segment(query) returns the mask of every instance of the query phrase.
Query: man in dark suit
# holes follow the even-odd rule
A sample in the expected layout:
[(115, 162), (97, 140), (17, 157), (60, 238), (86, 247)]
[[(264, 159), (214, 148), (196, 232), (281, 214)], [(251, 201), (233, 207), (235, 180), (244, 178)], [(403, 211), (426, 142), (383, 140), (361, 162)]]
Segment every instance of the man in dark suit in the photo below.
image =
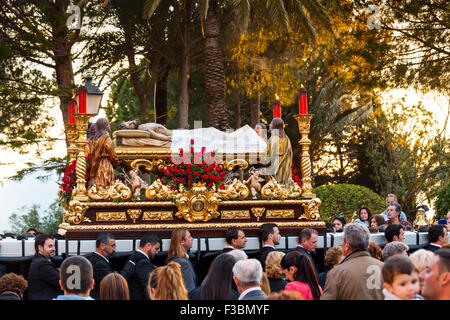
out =
[(247, 240), (246, 236), (243, 230), (239, 228), (235, 227), (230, 227), (232, 228), (227, 229), (226, 233), (225, 238), (227, 245), (223, 250), (222, 253), (226, 253), (236, 249), (244, 250)]
[(271, 252), (276, 250), (275, 246), (280, 243), (281, 235), (278, 226), (274, 223), (266, 223), (261, 226), (259, 232), (259, 236), (261, 241), (263, 245), (260, 251), (259, 260), (262, 266), (263, 270), (265, 270), (265, 262), (268, 254)]
[(35, 238), (35, 249), (36, 253), (32, 260), (28, 275), (28, 300), (50, 300), (57, 297), (62, 291), (59, 285), (59, 273), (56, 267), (51, 260), (55, 254), (55, 244), (52, 236), (46, 234), (42, 234)]
[(147, 291), (147, 287), (149, 275), (155, 268), (151, 260), (158, 252), (160, 249), (162, 241), (159, 236), (153, 233), (146, 233), (140, 240), (139, 247), (131, 256), (120, 273), (127, 279), (130, 295), (130, 300), (150, 300)]
[(233, 279), (236, 285), (238, 291), (240, 295), (238, 300), (263, 300), (266, 298), (266, 294), (262, 290), (260, 285), (263, 275), (263, 270), (261, 265), (259, 261), (255, 259), (238, 260), (233, 267)]
[(306, 255), (311, 261), (316, 273), (317, 277), (319, 272), (315, 262), (311, 255), (311, 253), (315, 252), (315, 250), (317, 247), (318, 237), (318, 233), (315, 229), (305, 228), (300, 231), (298, 240), (298, 244), (295, 250), (296, 250), (302, 254), (302, 255)]
[(428, 234), (428, 239), (429, 243), (424, 249), (434, 252), (440, 249), (444, 244), (448, 243), (448, 231), (446, 227), (446, 226), (437, 224), (439, 225), (434, 225), (430, 227)]
[(112, 268), (108, 259), (115, 252), (116, 248), (115, 238), (112, 234), (108, 233), (101, 233), (96, 240), (96, 249), (90, 257), (89, 260), (93, 267), (94, 280), (95, 282), (94, 288), (91, 292), (91, 297), (95, 299), (99, 299), (99, 293), (100, 283), (103, 278), (108, 274), (113, 272)]

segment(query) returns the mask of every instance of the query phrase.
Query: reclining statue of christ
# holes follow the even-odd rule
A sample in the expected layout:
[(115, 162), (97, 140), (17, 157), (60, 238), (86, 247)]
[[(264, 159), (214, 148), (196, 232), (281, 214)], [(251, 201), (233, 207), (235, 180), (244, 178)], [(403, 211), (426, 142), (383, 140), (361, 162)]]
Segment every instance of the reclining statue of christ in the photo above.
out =
[[(203, 146), (206, 152), (225, 153), (236, 153), (240, 154), (245, 153), (265, 153), (268, 144), (262, 139), (254, 129), (247, 125), (235, 131), (223, 132), (212, 127), (204, 128), (170, 130), (158, 123), (146, 123), (140, 124), (139, 119), (120, 123), (119, 130), (114, 133), (114, 137), (121, 137), (123, 146), (169, 147), (173, 153), (178, 153), (180, 149), (189, 150), (191, 140), (194, 140), (194, 152), (200, 152)], [(143, 136), (138, 134), (143, 132)]]

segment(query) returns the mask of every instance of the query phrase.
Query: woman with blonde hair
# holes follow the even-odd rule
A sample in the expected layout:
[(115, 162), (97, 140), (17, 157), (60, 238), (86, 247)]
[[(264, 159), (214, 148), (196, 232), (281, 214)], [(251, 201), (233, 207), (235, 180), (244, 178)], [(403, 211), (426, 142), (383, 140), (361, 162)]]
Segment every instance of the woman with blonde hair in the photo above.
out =
[(188, 300), (188, 293), (184, 285), (180, 265), (175, 262), (170, 262), (165, 266), (159, 267), (153, 270), (150, 274), (147, 289), (149, 297), (153, 300)]
[[(430, 251), (425, 249), (421, 249), (414, 251), (409, 257), (410, 261), (412, 262), (416, 269), (418, 274), (419, 274), (424, 270), (425, 270), (428, 264), (433, 257), (433, 252)], [(419, 294), (420, 294), (423, 288), (423, 281), (420, 276), (419, 279), (420, 289)]]
[(100, 291), (99, 300), (130, 300), (129, 295), (129, 290), (127, 282), (123, 276), (116, 272), (112, 272), (103, 278), (100, 284)]
[(172, 232), (171, 237), (166, 264), (170, 262), (175, 262), (179, 264), (181, 268), (181, 274), (182, 274), (185, 287), (188, 292), (196, 288), (197, 277), (191, 262), (190, 263), (188, 252), (191, 248), (193, 243), (193, 238), (190, 233), (187, 229), (177, 229)]
[(266, 265), (265, 269), (271, 291), (272, 292), (278, 292), (283, 290), (288, 282), (284, 278), (284, 274), (280, 264), (283, 257), (284, 257), (285, 253), (278, 251), (273, 251), (268, 254), (266, 261)]

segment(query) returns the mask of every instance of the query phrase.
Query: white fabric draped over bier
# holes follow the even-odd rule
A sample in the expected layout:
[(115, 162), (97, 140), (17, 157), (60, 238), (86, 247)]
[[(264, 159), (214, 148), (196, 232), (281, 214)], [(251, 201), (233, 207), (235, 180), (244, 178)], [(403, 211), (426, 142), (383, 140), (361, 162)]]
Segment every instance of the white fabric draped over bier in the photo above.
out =
[(183, 152), (189, 152), (190, 142), (192, 138), (194, 141), (194, 152), (200, 152), (202, 147), (205, 147), (207, 153), (213, 151), (217, 153), (238, 153), (242, 154), (247, 153), (265, 153), (267, 145), (250, 126), (246, 125), (235, 131), (231, 130), (224, 132), (212, 127), (192, 129), (189, 130), (181, 129), (172, 130), (172, 138), (171, 149), (172, 153), (178, 153), (180, 148), (183, 148)]

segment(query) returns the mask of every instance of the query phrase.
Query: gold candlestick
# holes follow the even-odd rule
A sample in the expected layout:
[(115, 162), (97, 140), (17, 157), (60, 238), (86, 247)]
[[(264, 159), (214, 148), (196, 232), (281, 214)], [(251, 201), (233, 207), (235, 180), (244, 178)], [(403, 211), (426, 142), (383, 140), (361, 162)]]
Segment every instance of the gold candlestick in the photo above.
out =
[(79, 201), (87, 201), (89, 197), (87, 196), (86, 183), (85, 177), (87, 168), (86, 157), (84, 150), (87, 143), (86, 132), (88, 127), (89, 119), (94, 115), (88, 114), (81, 114), (77, 113), (73, 115), (76, 119), (76, 128), (78, 132), (78, 138), (76, 142), (78, 149), (76, 168), (77, 181), (76, 179), (77, 186), (74, 191), (74, 195), (73, 199)]
[(302, 187), (303, 197), (308, 198), (314, 198), (317, 196), (312, 193), (311, 172), (311, 163), (309, 151), (309, 147), (312, 141), (308, 137), (310, 130), (310, 124), (314, 114), (298, 114), (293, 116), (297, 121), (299, 129), (301, 136), (301, 140), (298, 141), (302, 148), (301, 161)]
[(67, 148), (70, 159), (70, 163), (71, 163), (76, 159), (77, 149), (75, 142), (78, 137), (78, 132), (76, 126), (76, 124), (65, 124), (65, 129), (67, 138), (69, 142), (69, 147)]

